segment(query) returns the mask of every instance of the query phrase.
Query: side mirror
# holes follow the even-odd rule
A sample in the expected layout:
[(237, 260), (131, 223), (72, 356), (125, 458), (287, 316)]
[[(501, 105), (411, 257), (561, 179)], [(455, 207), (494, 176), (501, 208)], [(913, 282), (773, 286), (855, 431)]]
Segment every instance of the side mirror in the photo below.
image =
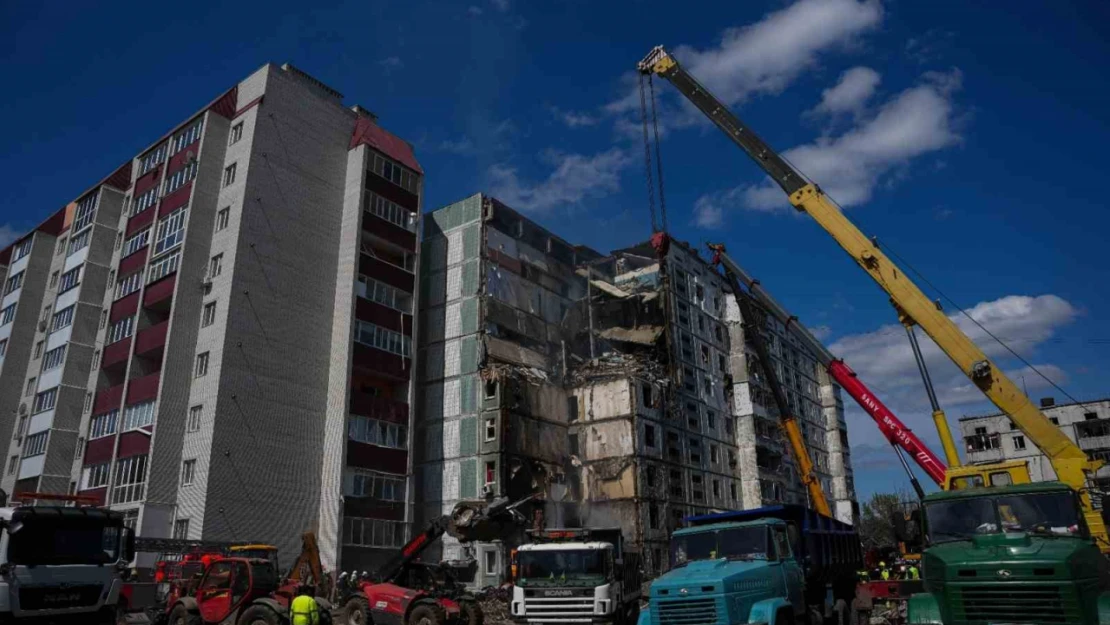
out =
[(132, 562), (135, 558), (135, 536), (133, 530), (130, 528), (124, 527), (120, 529), (122, 533), (121, 548), (121, 556), (120, 560), (123, 562)]

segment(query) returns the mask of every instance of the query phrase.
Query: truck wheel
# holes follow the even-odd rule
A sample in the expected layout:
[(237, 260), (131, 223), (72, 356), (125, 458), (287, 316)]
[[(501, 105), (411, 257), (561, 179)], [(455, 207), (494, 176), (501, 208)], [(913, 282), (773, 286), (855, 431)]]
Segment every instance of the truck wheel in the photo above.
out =
[(775, 625), (794, 625), (795, 621), (794, 615), (791, 609), (787, 608), (780, 608), (775, 615)]
[(461, 625), (484, 625), (484, 614), (480, 605), (474, 600), (462, 601), (460, 606), (463, 618)]
[(637, 625), (639, 619), (640, 613), (640, 608), (638, 600), (633, 602), (628, 609), (628, 616), (626, 621), (628, 625)]
[(201, 625), (201, 621), (199, 615), (190, 613), (184, 605), (178, 604), (171, 612), (169, 618), (169, 625)]
[(409, 616), (408, 625), (444, 625), (445, 619), (443, 611), (438, 605), (424, 603), (414, 607)]
[(283, 619), (274, 610), (267, 606), (261, 605), (255, 605), (250, 607), (246, 610), (238, 621), (238, 625), (283, 625)]
[(343, 611), (344, 621), (345, 625), (371, 625), (369, 602), (364, 595), (355, 595), (348, 600), (345, 605)]

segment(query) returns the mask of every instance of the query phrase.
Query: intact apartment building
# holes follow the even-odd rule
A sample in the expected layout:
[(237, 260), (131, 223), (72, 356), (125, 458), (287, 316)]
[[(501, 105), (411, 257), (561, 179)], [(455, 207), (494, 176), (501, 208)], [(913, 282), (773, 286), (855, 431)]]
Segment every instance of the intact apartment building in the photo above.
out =
[(0, 440), (10, 441), (2, 486), (10, 492), (72, 492), (124, 513), (141, 536), (271, 542), (288, 558), (299, 551), (302, 532), (316, 531), (326, 567), (370, 568), (405, 542), (411, 520), (409, 407), (413, 394), (413, 318), (422, 172), (410, 145), (381, 128), (368, 110), (344, 105), (342, 94), (292, 66), (267, 64), (140, 150), (127, 164), (0, 254), (7, 286), (0, 318)]
[[(1026, 460), (1032, 481), (1047, 481), (1057, 479), (1056, 473), (1049, 460), (1033, 442), (1027, 438), (1004, 413), (975, 416), (965, 416), (958, 421), (963, 439), (967, 461), (972, 464), (1017, 460)], [(1042, 398), (1041, 412), (1055, 424), (1093, 460), (1102, 460), (1110, 464), (1110, 398), (1078, 403), (1056, 404), (1054, 398)], [(1110, 466), (1105, 466), (1097, 472), (1096, 480), (1104, 488), (1110, 487)]]
[[(622, 526), (628, 539), (641, 546), (648, 571), (664, 570), (668, 535), (687, 515), (785, 502), (806, 503), (761, 377), (747, 370), (753, 364), (738, 313), (723, 278), (688, 246), (673, 241), (662, 263), (648, 243), (604, 256), (561, 239), (493, 198), (480, 194), (427, 214), (421, 265), (420, 402), (415, 428), (419, 519), (447, 514), (459, 500), (540, 494), (547, 503), (536, 515), (546, 525)], [(820, 477), (839, 518), (851, 522), (858, 516), (839, 389), (819, 376), (817, 362), (769, 321), (758, 321), (779, 338), (773, 352), (777, 369), (799, 414)], [(445, 539), (442, 558), (474, 567), (475, 586), (497, 584), (506, 573), (506, 558), (520, 533), (508, 532), (500, 543), (461, 545)]]

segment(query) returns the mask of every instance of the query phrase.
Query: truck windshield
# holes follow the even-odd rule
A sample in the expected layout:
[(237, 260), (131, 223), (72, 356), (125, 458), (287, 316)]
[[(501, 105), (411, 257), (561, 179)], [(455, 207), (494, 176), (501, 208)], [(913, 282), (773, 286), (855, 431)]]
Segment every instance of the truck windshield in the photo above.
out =
[(530, 585), (577, 584), (600, 582), (608, 578), (610, 567), (610, 551), (601, 549), (578, 549), (572, 550), (537, 551), (518, 551), (518, 561), (519, 567), (518, 584), (522, 586)]
[(8, 526), (9, 541), (6, 559), (13, 564), (27, 565), (105, 564), (114, 562), (119, 558), (122, 532), (120, 526), (107, 524), (89, 519), (78, 518), (74, 519), (38, 519), (17, 521)]
[(1041, 535), (1087, 537), (1086, 525), (1081, 523), (1074, 494), (1065, 492), (962, 499), (927, 504), (926, 511), (929, 538), (934, 543), (969, 539), (976, 535), (1006, 532), (1026, 532)]
[(751, 526), (725, 529), (673, 536), (671, 542), (671, 566), (679, 566), (691, 561), (722, 558), (735, 559), (767, 559), (767, 532), (765, 526)]

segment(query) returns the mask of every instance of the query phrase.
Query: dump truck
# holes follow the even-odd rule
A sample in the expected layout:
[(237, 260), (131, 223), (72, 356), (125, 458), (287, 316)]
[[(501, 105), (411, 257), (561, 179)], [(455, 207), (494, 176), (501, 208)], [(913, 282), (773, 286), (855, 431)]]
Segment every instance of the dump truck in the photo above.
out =
[(762, 623), (777, 625), (809, 622), (813, 619), (834, 618), (846, 624), (855, 590), (856, 572), (863, 563), (858, 533), (853, 527), (802, 506), (790, 504), (686, 518), (687, 527), (674, 531), (670, 543), (670, 570), (650, 584), (648, 609), (641, 612), (638, 625), (656, 625)]
[(513, 564), (514, 574), (510, 613), (514, 622), (536, 624), (556, 622), (563, 623), (615, 623), (619, 625), (633, 625), (637, 621), (642, 590), (641, 554), (627, 550), (621, 529), (617, 528), (578, 528), (535, 530), (527, 532), (530, 541), (517, 549)]
[(974, 488), (934, 493), (924, 499), (926, 549), (922, 555), (925, 592), (911, 596), (908, 606), (908, 622), (918, 624), (1030, 624), (1063, 623), (1079, 625), (1110, 623), (1110, 564), (1101, 553), (1086, 523), (1080, 499), (1072, 488), (1058, 481), (997, 487)]

